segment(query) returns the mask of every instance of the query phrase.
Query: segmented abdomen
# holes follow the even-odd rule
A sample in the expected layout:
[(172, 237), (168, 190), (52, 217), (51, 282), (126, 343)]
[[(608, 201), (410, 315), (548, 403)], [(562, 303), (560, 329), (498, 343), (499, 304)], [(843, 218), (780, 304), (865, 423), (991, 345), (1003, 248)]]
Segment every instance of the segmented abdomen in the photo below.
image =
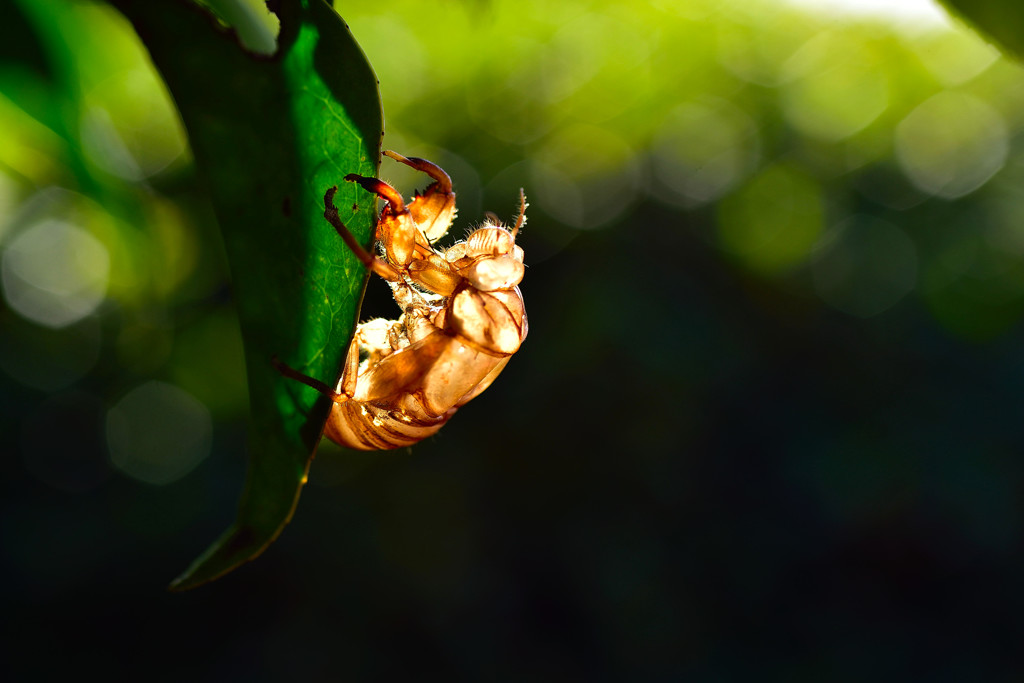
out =
[(418, 417), (382, 408), (366, 402), (350, 401), (334, 406), (325, 428), (325, 436), (345, 447), (362, 450), (386, 450), (409, 446), (437, 432), (455, 412), (454, 408), (440, 417)]

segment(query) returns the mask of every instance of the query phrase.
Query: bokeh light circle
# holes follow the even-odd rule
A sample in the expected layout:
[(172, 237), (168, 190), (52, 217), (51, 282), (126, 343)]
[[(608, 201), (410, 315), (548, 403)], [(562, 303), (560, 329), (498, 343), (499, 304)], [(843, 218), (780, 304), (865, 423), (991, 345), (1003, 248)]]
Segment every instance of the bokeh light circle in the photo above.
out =
[(150, 69), (138, 67), (116, 73), (98, 84), (86, 96), (87, 107), (83, 109), (80, 125), (83, 150), (90, 161), (107, 172), (128, 181), (140, 181), (153, 176), (181, 158), (187, 149), (186, 138), (176, 110), (164, 85)]
[(0, 273), (5, 299), (12, 308), (27, 319), (52, 328), (62, 328), (81, 320), (95, 311), (105, 298), (109, 278), (110, 258), (106, 246), (82, 228), (64, 221), (48, 219), (31, 226), (12, 239), (5, 249), (0, 264)]
[(979, 188), (1004, 166), (1009, 149), (1009, 136), (1005, 119), (989, 104), (974, 96), (962, 92), (944, 91), (933, 96), (917, 107), (898, 124), (895, 134), (896, 158), (902, 169), (914, 185), (925, 192), (948, 199), (961, 197)]
[(784, 66), (789, 81), (781, 91), (782, 104), (787, 119), (797, 128), (809, 136), (826, 141), (838, 141), (857, 133), (877, 119), (889, 105), (889, 86), (887, 73), (879, 67), (878, 61), (861, 41), (845, 38), (839, 32), (822, 32), (807, 42)]
[(652, 163), (655, 176), (661, 185), (657, 197), (685, 207), (697, 206), (717, 199), (726, 193), (751, 172), (759, 159), (758, 127), (746, 114), (730, 103), (719, 100), (683, 103), (669, 113), (652, 142)]
[(782, 272), (804, 261), (812, 249), (822, 231), (824, 207), (821, 187), (811, 176), (794, 166), (786, 164), (778, 164), (765, 169), (719, 204), (717, 228), (720, 246), (749, 268), (766, 274)]
[(815, 291), (825, 301), (833, 307), (855, 316), (866, 318), (877, 315), (889, 309), (914, 288), (917, 277), (917, 252), (911, 239), (897, 226), (872, 216), (858, 215), (849, 218), (831, 232), (817, 249), (811, 264)]
[(211, 415), (205, 405), (186, 392), (173, 385), (152, 381), (135, 389), (122, 398), (107, 414), (106, 430), (111, 461), (120, 471), (137, 480), (156, 485), (172, 483), (185, 475), (207, 456), (210, 450), (212, 431)]
[(605, 128), (583, 124), (564, 129), (551, 136), (535, 155), (533, 194), (539, 208), (574, 228), (593, 229), (609, 225), (631, 207), (637, 198), (641, 182), (641, 173), (633, 148), (622, 138)]

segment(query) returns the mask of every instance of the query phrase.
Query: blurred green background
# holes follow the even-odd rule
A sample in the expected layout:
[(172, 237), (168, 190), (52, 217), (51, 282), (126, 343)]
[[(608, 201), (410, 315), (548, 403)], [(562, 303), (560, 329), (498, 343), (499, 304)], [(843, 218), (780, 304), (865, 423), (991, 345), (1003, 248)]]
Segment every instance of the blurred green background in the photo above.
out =
[[(162, 588), (232, 520), (245, 470), (247, 397), (230, 287), (214, 219), (171, 101), (126, 22), (102, 2), (5, 0), (0, 33), (0, 482), (0, 590), (5, 631), (0, 669), (10, 681), (92, 673), (136, 680), (578, 680), (709, 681), (1018, 680), (1021, 636), (1021, 493), (1024, 486), (1024, 70), (927, 3), (905, 3), (883, 14), (831, 9), (834, 2), (659, 0), (646, 3), (493, 1), (338, 6), (380, 77), (386, 122), (385, 148), (434, 160), (452, 174), (461, 207), (456, 236), (491, 211), (512, 217), (521, 185), (532, 203), (523, 238), (530, 337), (499, 380), (434, 437), (408, 451), (364, 455), (323, 445), (293, 522), (263, 557), (212, 585), (178, 596)], [(387, 161), (381, 175), (409, 193), (423, 180)], [(366, 314), (394, 316), (385, 287), (370, 288)]]

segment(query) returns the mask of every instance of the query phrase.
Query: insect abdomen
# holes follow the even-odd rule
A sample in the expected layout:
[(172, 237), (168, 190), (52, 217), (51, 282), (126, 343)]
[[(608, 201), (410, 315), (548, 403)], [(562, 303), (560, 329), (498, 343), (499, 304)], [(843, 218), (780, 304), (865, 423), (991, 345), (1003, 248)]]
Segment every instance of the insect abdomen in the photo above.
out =
[(415, 416), (388, 410), (369, 403), (352, 401), (335, 405), (325, 427), (325, 436), (345, 447), (362, 450), (386, 450), (409, 446), (437, 432), (448, 420), (455, 411), (454, 409), (439, 417)]

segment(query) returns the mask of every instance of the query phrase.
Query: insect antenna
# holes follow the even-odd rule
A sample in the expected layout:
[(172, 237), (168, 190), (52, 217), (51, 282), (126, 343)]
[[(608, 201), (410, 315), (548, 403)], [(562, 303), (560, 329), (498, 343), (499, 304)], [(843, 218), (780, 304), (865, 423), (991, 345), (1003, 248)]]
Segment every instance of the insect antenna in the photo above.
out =
[(520, 188), (520, 211), (516, 223), (511, 232), (513, 239), (517, 235), (521, 227), (525, 224), (526, 220), (525, 212), (528, 206), (526, 199), (525, 193), (523, 188)]

